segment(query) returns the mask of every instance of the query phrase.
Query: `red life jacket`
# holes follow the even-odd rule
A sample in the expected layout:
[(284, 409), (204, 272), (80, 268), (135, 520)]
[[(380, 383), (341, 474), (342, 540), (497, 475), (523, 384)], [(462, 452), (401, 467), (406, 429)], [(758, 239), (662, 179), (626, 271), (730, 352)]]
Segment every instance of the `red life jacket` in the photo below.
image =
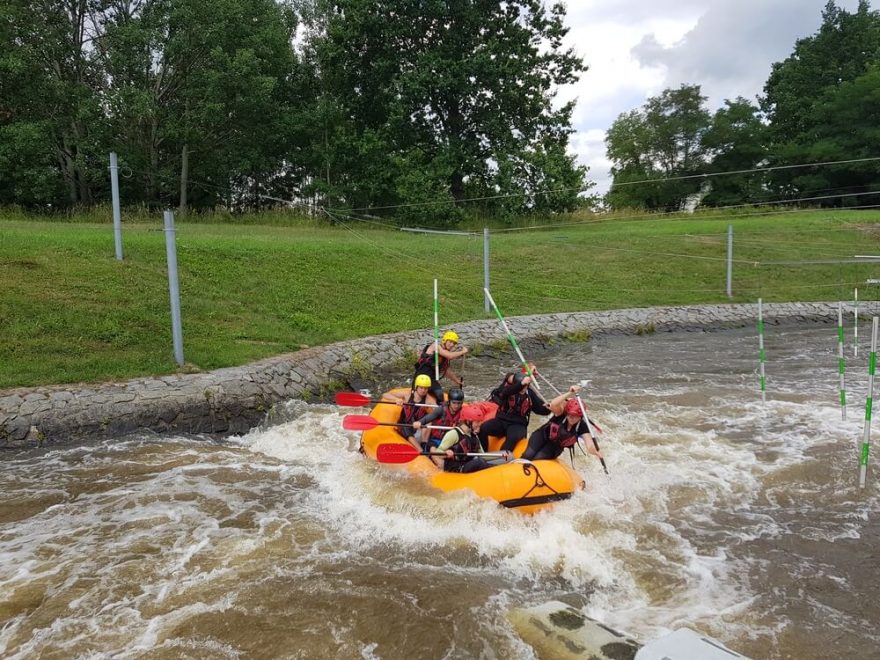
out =
[[(457, 426), (454, 430), (458, 435), (459, 441), (450, 448), (455, 454), (466, 453), (478, 453), (480, 448), (480, 441), (476, 436), (464, 434)], [(466, 463), (474, 457), (468, 456), (456, 456), (451, 459), (447, 458), (446, 461), (451, 461), (461, 463)]]
[(582, 423), (580, 421), (574, 428), (570, 429), (564, 424), (565, 420), (565, 415), (552, 417), (543, 427), (545, 436), (548, 440), (557, 444), (565, 448), (573, 446), (577, 443), (578, 436), (583, 433), (579, 433)]
[[(449, 402), (443, 404), (443, 413), (439, 419), (431, 423), (439, 426), (456, 427), (462, 408), (460, 407), (457, 413), (452, 413)], [(439, 442), (445, 434), (447, 432), (442, 429), (430, 429), (430, 433), (429, 438), (437, 441), (435, 444), (439, 445)]]
[[(420, 419), (429, 413), (431, 409), (430, 407), (403, 405), (399, 419), (399, 423), (410, 424)], [(415, 393), (411, 392), (410, 396), (406, 403), (427, 403), (427, 395), (420, 401), (414, 401)]]
[(527, 390), (520, 390), (506, 399), (500, 402), (498, 409), (498, 413), (500, 413), (521, 417), (528, 420), (531, 410), (532, 404), (531, 399)]
[[(434, 353), (428, 353), (428, 349), (434, 345), (429, 343), (423, 349), (415, 365), (415, 371), (418, 373), (425, 373), (434, 374)], [(438, 364), (440, 377), (445, 376), (449, 366), (449, 360), (442, 355), (438, 355), (439, 359)]]

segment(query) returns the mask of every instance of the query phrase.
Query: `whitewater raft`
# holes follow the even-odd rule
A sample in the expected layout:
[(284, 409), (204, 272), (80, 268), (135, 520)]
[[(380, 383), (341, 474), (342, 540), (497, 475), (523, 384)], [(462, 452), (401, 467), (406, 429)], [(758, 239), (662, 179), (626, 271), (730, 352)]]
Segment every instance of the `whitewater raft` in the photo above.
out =
[[(469, 474), (445, 472), (440, 469), (426, 456), (419, 456), (410, 462), (398, 466), (428, 479), (433, 486), (443, 491), (470, 490), (479, 496), (493, 499), (503, 506), (529, 514), (550, 507), (556, 502), (570, 498), (574, 492), (584, 488), (584, 481), (573, 469), (558, 459), (533, 461), (516, 460)], [(368, 457), (376, 461), (378, 448), (381, 444), (401, 444), (411, 446), (397, 431), (394, 426), (378, 426), (363, 432), (361, 439), (361, 451)], [(401, 408), (393, 404), (378, 403), (370, 412), (370, 416), (382, 423), (397, 423)], [(490, 437), (489, 451), (499, 451), (503, 439)], [(516, 457), (521, 455), (528, 443), (523, 439), (513, 452)], [(407, 389), (391, 391), (395, 394), (406, 393)], [(485, 409), (488, 404), (468, 404), (479, 405)]]

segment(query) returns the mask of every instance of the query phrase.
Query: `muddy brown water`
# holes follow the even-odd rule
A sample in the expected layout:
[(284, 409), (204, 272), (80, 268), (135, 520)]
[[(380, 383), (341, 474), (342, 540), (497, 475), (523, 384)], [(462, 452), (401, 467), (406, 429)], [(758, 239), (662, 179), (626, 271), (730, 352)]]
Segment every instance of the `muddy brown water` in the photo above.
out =
[[(595, 460), (575, 459), (589, 488), (543, 514), (528, 517), (462, 493), (442, 495), (403, 471), (364, 460), (357, 452), (357, 435), (340, 429), (343, 414), (363, 411), (291, 401), (274, 416), (279, 422), (226, 441), (146, 435), (47, 451), (5, 455), (0, 470), (0, 654), (4, 658), (412, 658), (535, 658), (535, 653), (508, 622), (509, 610), (559, 598), (582, 608), (586, 614), (647, 641), (681, 626), (695, 628), (754, 658), (877, 657), (880, 542), (878, 483), (872, 466), (865, 491), (857, 489), (858, 451), (864, 426), (868, 347), (862, 345), (857, 359), (847, 345), (848, 420), (840, 419), (835, 327), (816, 325), (803, 328), (767, 328), (768, 397), (763, 405), (757, 385), (757, 339), (750, 330), (608, 337), (552, 349), (537, 362), (557, 387), (591, 378), (586, 399), (604, 432), (600, 437), (611, 475), (606, 477)], [(469, 396), (482, 396), (500, 379), (500, 363), (472, 357), (465, 365)]]

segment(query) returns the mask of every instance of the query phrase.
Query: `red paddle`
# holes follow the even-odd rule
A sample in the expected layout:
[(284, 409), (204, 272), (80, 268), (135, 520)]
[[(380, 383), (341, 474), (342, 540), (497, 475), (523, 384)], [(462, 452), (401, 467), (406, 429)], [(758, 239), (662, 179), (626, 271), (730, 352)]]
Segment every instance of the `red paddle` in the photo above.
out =
[[(387, 443), (378, 445), (377, 454), (377, 460), (382, 463), (406, 463), (411, 461), (420, 456), (431, 456), (446, 457), (446, 452), (421, 452), (411, 445), (407, 444)], [(501, 453), (458, 453), (454, 455), (457, 456), (501, 457), (506, 455)]]
[[(412, 426), (412, 424), (381, 422), (370, 416), (366, 415), (346, 415), (343, 419), (343, 429), (350, 430), (363, 431), (372, 429), (378, 426), (395, 426), (399, 427)], [(421, 428), (450, 430), (455, 427), (426, 425)]]
[[(335, 402), (337, 405), (358, 407), (365, 406), (370, 404), (385, 403), (397, 405), (397, 402), (389, 400), (373, 400), (362, 394), (354, 392), (339, 392), (335, 394)], [(433, 404), (405, 403), (403, 405), (419, 407), (437, 407)]]

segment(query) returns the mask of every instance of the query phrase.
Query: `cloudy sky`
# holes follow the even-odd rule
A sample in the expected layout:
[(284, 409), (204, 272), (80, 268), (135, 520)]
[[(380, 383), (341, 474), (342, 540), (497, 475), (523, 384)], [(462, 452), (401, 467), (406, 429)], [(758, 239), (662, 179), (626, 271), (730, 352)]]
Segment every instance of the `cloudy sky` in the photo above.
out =
[[(588, 178), (598, 183), (595, 191), (605, 193), (610, 183), (609, 164), (605, 157), (604, 133), (620, 114), (642, 105), (647, 98), (683, 83), (700, 84), (712, 113), (728, 98), (744, 97), (751, 100), (761, 93), (773, 62), (781, 61), (791, 54), (796, 40), (815, 33), (821, 22), (821, 12), (827, 0), (567, 0), (567, 25), (571, 28), (567, 41), (590, 67), (577, 85), (560, 90), (559, 99), (578, 98), (572, 124), (577, 132), (572, 136), (571, 145), (581, 163), (590, 166)], [(837, 6), (853, 12), (859, 0), (837, 0)]]

